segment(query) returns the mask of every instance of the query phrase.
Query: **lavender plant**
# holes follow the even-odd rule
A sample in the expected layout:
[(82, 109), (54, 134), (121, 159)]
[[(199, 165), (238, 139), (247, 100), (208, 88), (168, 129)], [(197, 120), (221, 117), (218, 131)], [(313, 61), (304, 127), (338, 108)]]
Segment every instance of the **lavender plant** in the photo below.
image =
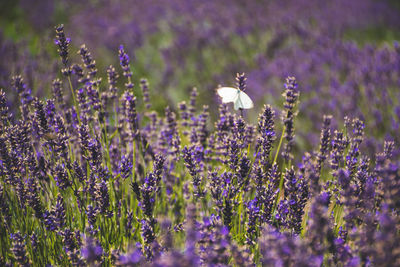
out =
[[(334, 124), (332, 115), (315, 114), (323, 125), (320, 130), (320, 144), (308, 152), (299, 151), (297, 129), (302, 127), (296, 115), (303, 96), (307, 94), (306, 85), (289, 76), (281, 90), (283, 94), (283, 110), (266, 104), (261, 111), (256, 125), (252, 125), (245, 113), (237, 113), (225, 104), (219, 104), (219, 113), (213, 127), (208, 107), (198, 108), (195, 100), (202, 91), (193, 90), (188, 103), (165, 107), (164, 115), (152, 110), (152, 90), (144, 78), (137, 86), (128, 48), (119, 46), (120, 68), (110, 66), (104, 71), (108, 80), (102, 80), (88, 46), (82, 45), (78, 51), (83, 63), (77, 63), (70, 57), (75, 51), (62, 26), (57, 26), (55, 43), (62, 65), (59, 78), (54, 77), (52, 98), (45, 99), (35, 96), (20, 75), (12, 77), (12, 89), (18, 94), (17, 109), (12, 109), (7, 103), (8, 93), (0, 92), (0, 217), (1, 265), (112, 266), (266, 266), (388, 266), (400, 264), (399, 203), (400, 166), (394, 155), (397, 144), (386, 140), (372, 159), (363, 149), (368, 136), (369, 122), (356, 117), (344, 119), (345, 125)], [(245, 75), (237, 75), (238, 87), (245, 89)], [(282, 120), (276, 119), (275, 114), (281, 114)], [(251, 96), (250, 84), (246, 92)]]

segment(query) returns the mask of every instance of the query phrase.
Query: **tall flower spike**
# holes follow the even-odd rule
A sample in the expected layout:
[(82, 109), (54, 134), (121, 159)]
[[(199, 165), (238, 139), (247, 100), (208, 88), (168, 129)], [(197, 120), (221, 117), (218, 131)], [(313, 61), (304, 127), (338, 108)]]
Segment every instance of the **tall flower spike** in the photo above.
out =
[(72, 68), (72, 73), (77, 76), (78, 80), (77, 79), (78, 83), (80, 83), (84, 84), (89, 81), (89, 78), (85, 77), (83, 69), (80, 64), (73, 64), (71, 68)]
[(57, 164), (54, 170), (54, 180), (56, 181), (56, 185), (62, 190), (64, 190), (68, 187), (72, 185), (70, 180), (69, 180), (67, 172), (65, 167), (64, 164)]
[(92, 78), (96, 75), (97, 71), (95, 64), (96, 63), (91, 54), (86, 47), (86, 46), (87, 45), (83, 44), (78, 52), (79, 56), (80, 54), (82, 58), (82, 61), (87, 69), (90, 77)]
[(55, 44), (59, 47), (58, 50), (60, 56), (62, 60), (62, 63), (66, 66), (68, 62), (68, 47), (71, 41), (70, 38), (66, 38), (65, 34), (64, 33), (64, 25), (62, 24), (55, 28), (56, 30), (56, 35)]
[(363, 121), (358, 118), (355, 118), (352, 123), (353, 129), (353, 135), (354, 133), (353, 141), (359, 145), (360, 145), (363, 140), (364, 131), (365, 125)]
[(247, 77), (246, 79), (245, 73), (237, 73), (236, 78), (237, 84), (237, 88), (238, 88), (242, 91), (244, 92), (246, 89), (246, 83)]
[(36, 99), (34, 104), (35, 108), (35, 119), (37, 120), (39, 128), (39, 133), (38, 133), (40, 137), (49, 132), (47, 117), (45, 112), (43, 103), (40, 100)]
[(46, 101), (45, 112), (47, 116), (48, 120), (48, 121), (51, 127), (52, 126), (54, 125), (55, 115), (56, 113), (54, 100), (53, 99), (49, 99)]
[(93, 227), (95, 224), (97, 220), (97, 219), (96, 215), (97, 217), (98, 212), (97, 208), (93, 207), (92, 205), (88, 205), (86, 210), (86, 214), (88, 218), (89, 225)]
[(145, 253), (148, 260), (151, 260), (153, 257), (153, 251), (151, 248), (151, 246), (156, 237), (154, 231), (154, 219), (145, 219), (141, 220), (141, 229), (142, 237), (144, 241), (145, 245)]
[(272, 144), (275, 139), (274, 123), (274, 119), (275, 113), (270, 105), (264, 105), (264, 112), (259, 115), (258, 122), (258, 131), (260, 135), (257, 139), (256, 148), (257, 157), (261, 160), (260, 164), (264, 166), (269, 163), (269, 158), (272, 147)]
[(119, 172), (122, 179), (124, 180), (130, 177), (132, 173), (133, 164), (131, 158), (132, 158), (129, 154), (127, 155), (123, 155), (120, 162), (119, 168)]
[(127, 91), (124, 93), (125, 99), (125, 108), (127, 123), (129, 123), (129, 127), (130, 133), (133, 139), (137, 138), (139, 135), (139, 129), (138, 116), (136, 108), (136, 98), (133, 94), (132, 92)]
[(350, 147), (349, 151), (346, 157), (346, 166), (351, 176), (355, 175), (358, 159), (360, 153), (359, 149), (360, 145), (363, 140), (364, 130), (364, 124), (360, 119), (356, 118), (355, 118), (352, 123), (353, 129), (353, 136), (351, 140)]
[(95, 193), (97, 204), (100, 210), (100, 213), (106, 214), (106, 216), (108, 216), (112, 214), (112, 211), (111, 214), (108, 210), (110, 206), (110, 195), (109, 195), (107, 182), (104, 180), (101, 181), (101, 182), (97, 184), (96, 192)]
[(99, 96), (99, 92), (97, 88), (96, 82), (87, 82), (85, 86), (86, 91), (88, 98), (88, 99), (92, 108), (97, 111), (100, 111), (101, 107), (101, 104)]
[(25, 120), (28, 120), (29, 112), (29, 107), (30, 103), (34, 100), (31, 94), (31, 89), (29, 89), (23, 80), (23, 78), (19, 75), (17, 76), (13, 76), (12, 79), (11, 83), (13, 88), (18, 94), (20, 98), (21, 103), (20, 107), (22, 115)]
[(41, 219), (42, 218), (43, 210), (42, 204), (40, 200), (38, 184), (37, 181), (33, 178), (29, 178), (27, 183), (28, 187), (28, 202), (35, 212), (35, 216), (39, 219)]
[(331, 158), (330, 161), (331, 169), (334, 171), (338, 170), (339, 166), (343, 160), (343, 152), (345, 148), (345, 142), (343, 132), (340, 132), (335, 130), (334, 135), (332, 142), (332, 150), (330, 158)]
[(287, 161), (291, 160), (293, 156), (291, 152), (293, 144), (294, 134), (294, 118), (296, 114), (294, 108), (298, 99), (299, 94), (297, 90), (297, 80), (293, 77), (287, 77), (286, 80), (285, 87), (286, 89), (284, 93), (285, 101), (284, 106), (285, 110), (283, 113), (283, 119), (285, 130), (284, 136), (286, 141), (282, 154), (285, 160)]
[(185, 163), (184, 163), (188, 170), (190, 175), (192, 176), (192, 182), (194, 189), (194, 195), (197, 197), (201, 197), (204, 193), (201, 187), (201, 181), (202, 183), (199, 166), (198, 167), (194, 158), (194, 147), (189, 148), (185, 146), (182, 151), (182, 156), (184, 160)]
[(257, 239), (257, 225), (260, 215), (260, 208), (258, 204), (259, 202), (256, 197), (255, 198), (246, 203), (246, 212), (248, 216), (247, 227), (246, 239), (246, 243), (249, 245), (253, 245)]
[(13, 241), (13, 246), (12, 251), (14, 255), (16, 260), (20, 265), (21, 266), (30, 266), (29, 260), (26, 254), (26, 243), (20, 233), (21, 232), (17, 232), (17, 233), (11, 235), (11, 237)]
[(119, 48), (119, 56), (120, 64), (123, 70), (123, 75), (128, 79), (128, 83), (124, 84), (127, 88), (129, 90), (133, 89), (133, 83), (131, 82), (132, 72), (129, 65), (130, 61), (130, 59), (129, 57), (124, 50), (124, 46), (122, 44)]
[(111, 96), (112, 99), (116, 99), (118, 95), (118, 88), (116, 87), (117, 79), (119, 78), (119, 74), (118, 73), (112, 65), (110, 65), (107, 69), (107, 76), (109, 85), (109, 89)]
[(60, 81), (62, 80), (56, 79), (52, 81), (52, 89), (53, 97), (59, 105), (61, 109), (64, 109), (65, 104), (63, 96), (62, 82)]
[(0, 129), (8, 124), (7, 123), (7, 122), (9, 118), (9, 113), (8, 109), (6, 96), (3, 90), (1, 88), (0, 91), (0, 122), (1, 124)]
[(132, 232), (133, 224), (132, 226), (133, 218), (133, 212), (131, 212), (128, 210), (126, 215), (127, 221), (125, 227), (125, 236), (129, 238), (131, 236)]
[(57, 197), (56, 205), (54, 206), (52, 211), (54, 212), (54, 221), (58, 228), (60, 229), (64, 227), (65, 226), (66, 218), (66, 213), (64, 201), (64, 200), (60, 193)]
[(82, 151), (84, 151), (88, 150), (89, 146), (89, 127), (88, 125), (86, 116), (84, 116), (82, 120), (82, 123), (79, 127), (78, 125), (79, 141), (80, 147)]
[(322, 166), (322, 164), (325, 160), (330, 148), (330, 140), (331, 132), (329, 127), (330, 127), (332, 116), (328, 115), (324, 115), (323, 120), (323, 126), (321, 131), (320, 144), (320, 150), (317, 157), (317, 166), (319, 171), (321, 170)]
[(384, 144), (384, 156), (386, 159), (390, 159), (392, 156), (393, 151), (395, 146), (395, 143), (392, 141), (385, 141)]
[(149, 95), (149, 85), (147, 79), (141, 79), (140, 82), (140, 86), (142, 90), (143, 96), (143, 100), (145, 104), (145, 108), (149, 110), (151, 107), (151, 105)]

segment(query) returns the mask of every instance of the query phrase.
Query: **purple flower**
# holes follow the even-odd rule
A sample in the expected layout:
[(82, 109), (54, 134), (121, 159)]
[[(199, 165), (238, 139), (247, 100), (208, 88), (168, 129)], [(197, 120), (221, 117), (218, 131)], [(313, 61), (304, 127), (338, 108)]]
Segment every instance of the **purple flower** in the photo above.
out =
[(130, 134), (134, 139), (138, 137), (139, 133), (139, 125), (138, 116), (136, 108), (136, 97), (131, 92), (127, 91), (126, 90), (124, 94), (125, 104), (125, 110), (126, 114), (125, 115), (127, 123), (129, 123)]
[(88, 218), (88, 221), (91, 226), (94, 226), (96, 222), (97, 218), (98, 210), (97, 208), (92, 206), (93, 205), (88, 205), (87, 207), (86, 214)]
[(72, 185), (70, 180), (69, 179), (67, 172), (64, 165), (62, 164), (57, 164), (54, 170), (54, 180), (56, 181), (56, 185), (62, 190), (64, 190)]
[(196, 197), (201, 197), (205, 194), (202, 188), (202, 181), (201, 176), (200, 169), (196, 163), (194, 147), (193, 146), (189, 148), (185, 146), (182, 151), (182, 156), (184, 160), (186, 168), (188, 169), (189, 173), (192, 177), (192, 183), (194, 188), (194, 192), (193, 192)]
[(92, 57), (85, 44), (83, 44), (80, 48), (78, 52), (79, 55), (81, 55), (82, 61), (87, 69), (91, 78), (93, 78), (96, 76), (97, 70), (95, 65), (95, 61)]
[(19, 95), (22, 106), (21, 107), (22, 116), (24, 120), (28, 120), (29, 106), (33, 101), (33, 98), (31, 94), (31, 91), (24, 82), (22, 77), (19, 75), (17, 76), (13, 76), (12, 79), (11, 83), (13, 88), (18, 94)]
[(7, 105), (7, 101), (6, 96), (3, 90), (0, 90), (0, 120), (2, 124), (1, 128), (2, 127), (4, 126), (2, 125), (6, 125), (10, 115), (9, 113), (9, 109)]
[[(138, 196), (140, 196), (140, 202), (141, 208), (146, 218), (153, 220), (153, 212), (155, 205), (155, 199), (156, 195), (160, 192), (160, 188), (161, 176), (164, 162), (164, 158), (158, 155), (155, 160), (153, 164), (153, 172), (148, 173), (144, 180), (144, 183), (139, 188), (140, 191), (137, 192)], [(138, 190), (137, 187), (133, 189)]]
[(334, 136), (334, 137), (332, 141), (331, 162), (331, 166), (332, 170), (337, 170), (342, 162), (343, 160), (343, 153), (346, 146), (343, 133), (336, 130), (335, 129)]
[(82, 84), (88, 83), (89, 79), (88, 77), (85, 77), (84, 71), (80, 64), (73, 64), (71, 68), (72, 68), (72, 73), (76, 75), (78, 79), (77, 81)]
[(130, 237), (132, 233), (133, 224), (132, 226), (133, 220), (133, 213), (129, 211), (127, 211), (127, 216), (126, 214), (127, 219), (126, 226), (125, 224), (126, 237), (130, 238)]
[(247, 228), (246, 240), (247, 244), (251, 245), (255, 244), (255, 242), (258, 236), (257, 226), (258, 226), (260, 216), (260, 212), (259, 201), (255, 198), (251, 200), (246, 204), (246, 205), (248, 217)]
[(142, 253), (140, 249), (135, 249), (134, 251), (123, 255), (120, 255), (118, 259), (118, 265), (121, 266), (139, 266), (140, 262), (144, 261), (144, 258)]
[(323, 120), (323, 128), (321, 129), (320, 146), (319, 152), (317, 156), (317, 168), (320, 172), (321, 171), (322, 165), (326, 158), (330, 148), (330, 139), (331, 133), (329, 128), (331, 123), (332, 117), (333, 116), (328, 116), (324, 115)]
[(70, 38), (66, 38), (65, 34), (64, 33), (64, 25), (62, 24), (55, 28), (56, 30), (56, 38), (54, 42), (58, 47), (58, 51), (60, 56), (62, 60), (62, 63), (66, 66), (68, 62), (68, 47), (71, 41)]
[(143, 95), (143, 101), (145, 104), (145, 108), (150, 111), (151, 105), (149, 94), (149, 85), (147, 79), (141, 79), (140, 81), (140, 85)]
[(103, 154), (101, 149), (102, 149), (100, 141), (97, 139), (93, 139), (89, 141), (87, 149), (89, 153), (90, 157), (90, 163), (91, 167), (95, 170), (99, 170)]
[(11, 234), (11, 238), (13, 242), (13, 244), (12, 251), (17, 262), (22, 266), (30, 266), (29, 258), (27, 257), (26, 248), (26, 242), (24, 241), (24, 237), (21, 236), (20, 232), (15, 232), (17, 233)]
[(260, 114), (258, 118), (258, 128), (259, 135), (256, 142), (256, 157), (260, 159), (260, 164), (264, 166), (268, 164), (271, 164), (269, 159), (272, 148), (273, 142), (275, 140), (274, 121), (275, 112), (270, 105), (265, 105), (263, 113)]
[(119, 77), (118, 71), (117, 73), (115, 69), (111, 64), (107, 69), (107, 75), (109, 87), (109, 92), (111, 95), (110, 99), (116, 99), (118, 95), (118, 89), (116, 86), (117, 81)]
[(109, 194), (107, 182), (105, 180), (101, 180), (101, 182), (97, 184), (97, 186), (95, 196), (100, 213), (105, 214), (109, 217), (112, 216), (112, 211), (108, 211), (108, 210), (110, 206), (110, 196)]
[(101, 261), (104, 251), (99, 241), (95, 240), (94, 239), (90, 237), (86, 237), (84, 246), (81, 250), (81, 254), (82, 256), (85, 260), (87, 264), (92, 264), (96, 262)]
[(297, 80), (293, 77), (287, 77), (286, 80), (285, 87), (286, 89), (284, 93), (285, 99), (284, 107), (285, 109), (283, 116), (283, 120), (285, 128), (284, 136), (286, 140), (285, 145), (283, 149), (282, 155), (285, 160), (288, 161), (293, 157), (291, 153), (292, 148), (293, 144), (294, 132), (294, 117), (296, 116), (296, 112), (294, 110), (297, 100), (298, 102), (299, 93), (297, 87)]
[(47, 211), (47, 209), (43, 214), (43, 221), (45, 225), (47, 230), (53, 231), (57, 230), (57, 225), (54, 218), (54, 214), (50, 211)]
[(154, 253), (150, 247), (155, 239), (156, 238), (154, 230), (155, 220), (153, 219), (145, 219), (141, 220), (141, 232), (143, 240), (146, 245), (145, 250), (147, 259), (152, 259), (154, 255)]
[(87, 151), (89, 148), (89, 128), (87, 124), (87, 120), (86, 117), (82, 117), (86, 119), (82, 119), (81, 121), (81, 125), (78, 127), (79, 139), (80, 149), (81, 147), (82, 152)]
[(246, 79), (245, 73), (238, 73), (236, 74), (237, 88), (244, 92), (246, 89), (246, 83), (247, 77)]
[(121, 161), (120, 160), (119, 172), (121, 176), (121, 178), (125, 180), (126, 179), (130, 177), (132, 173), (133, 164), (132, 163), (131, 156), (129, 155), (124, 156), (123, 154)]
[(97, 88), (96, 87), (97, 85), (93, 82), (87, 82), (85, 85), (86, 93), (88, 97), (89, 102), (93, 109), (93, 110), (98, 111), (100, 111), (101, 107), (101, 104), (99, 96), (99, 92)]
[(43, 206), (40, 200), (39, 190), (38, 181), (33, 178), (29, 178), (27, 182), (28, 190), (28, 201), (29, 205), (33, 208), (35, 212), (35, 216), (39, 219), (41, 219), (43, 215)]
[(133, 88), (133, 84), (131, 81), (132, 72), (129, 65), (130, 61), (129, 57), (126, 53), (123, 45), (120, 45), (119, 50), (119, 58), (120, 64), (123, 70), (123, 74), (128, 80), (128, 81), (125, 85), (128, 90), (132, 90)]
[(52, 126), (54, 123), (54, 119), (56, 114), (54, 113), (56, 112), (54, 100), (50, 99), (46, 101), (45, 111), (46, 117), (47, 115), (49, 125)]

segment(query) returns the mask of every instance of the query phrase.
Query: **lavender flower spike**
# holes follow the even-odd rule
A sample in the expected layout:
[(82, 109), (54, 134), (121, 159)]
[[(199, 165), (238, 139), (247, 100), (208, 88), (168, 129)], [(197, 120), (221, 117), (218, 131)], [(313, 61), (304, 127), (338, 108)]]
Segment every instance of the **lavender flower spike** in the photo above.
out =
[(286, 139), (286, 143), (283, 150), (282, 155), (285, 160), (289, 161), (293, 156), (291, 152), (292, 151), (294, 135), (294, 118), (296, 115), (294, 108), (298, 99), (299, 94), (297, 90), (297, 80), (293, 77), (287, 77), (286, 80), (285, 87), (286, 89), (284, 93), (285, 101), (284, 106), (285, 110), (283, 114), (283, 120), (285, 128), (284, 138)]
[(128, 79), (128, 83), (124, 84), (127, 88), (129, 90), (133, 89), (133, 84), (131, 81), (132, 73), (129, 63), (130, 65), (130, 59), (128, 55), (126, 53), (123, 45), (120, 45), (119, 50), (119, 56), (120, 64), (123, 70), (123, 75)]
[(58, 50), (59, 54), (62, 60), (62, 63), (66, 66), (68, 62), (68, 47), (71, 41), (70, 38), (66, 38), (64, 32), (64, 25), (62, 24), (56, 27), (56, 35), (55, 44), (59, 46)]

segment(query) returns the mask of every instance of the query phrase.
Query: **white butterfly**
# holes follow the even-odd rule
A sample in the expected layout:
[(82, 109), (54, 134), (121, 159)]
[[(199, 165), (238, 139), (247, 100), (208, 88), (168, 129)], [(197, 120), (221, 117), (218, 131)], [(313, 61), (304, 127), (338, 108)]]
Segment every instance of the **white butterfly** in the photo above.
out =
[(242, 109), (250, 109), (254, 107), (253, 101), (252, 101), (248, 95), (239, 89), (230, 87), (222, 87), (217, 89), (217, 91), (218, 95), (222, 98), (222, 102), (225, 103), (234, 102), (234, 108), (235, 110)]

